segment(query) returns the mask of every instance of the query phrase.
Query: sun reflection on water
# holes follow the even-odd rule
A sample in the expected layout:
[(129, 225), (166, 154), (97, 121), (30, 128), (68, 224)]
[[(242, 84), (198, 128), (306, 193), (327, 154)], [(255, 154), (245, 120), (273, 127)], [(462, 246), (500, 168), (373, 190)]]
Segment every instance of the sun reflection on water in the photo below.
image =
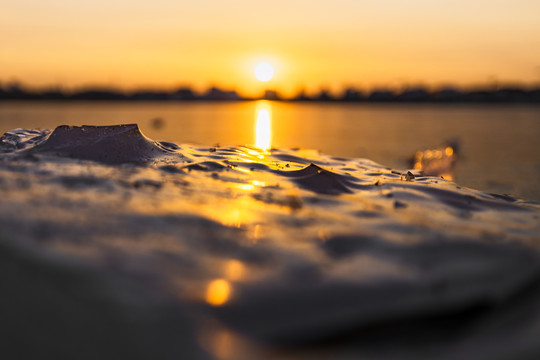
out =
[(265, 151), (271, 148), (271, 119), (272, 117), (271, 112), (271, 108), (268, 102), (262, 101), (257, 104), (255, 120), (255, 146), (260, 149)]

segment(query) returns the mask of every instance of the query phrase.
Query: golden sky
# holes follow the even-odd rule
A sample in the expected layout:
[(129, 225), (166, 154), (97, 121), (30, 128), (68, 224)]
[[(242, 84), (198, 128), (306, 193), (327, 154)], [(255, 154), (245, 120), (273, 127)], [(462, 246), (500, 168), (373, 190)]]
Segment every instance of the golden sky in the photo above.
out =
[[(245, 95), (257, 94), (265, 88), (273, 88), (288, 96), (302, 88), (313, 91), (323, 87), (337, 92), (345, 86), (368, 88), (384, 86), (393, 87), (418, 84), (437, 86), (450, 83), (463, 86), (499, 82), (540, 83), (540, 0), (325, 0), (276, 0), (265, 2), (249, 0), (203, 0), (193, 1), (171, 0), (0, 0), (0, 81), (18, 81), (34, 86), (58, 84), (69, 88), (90, 85), (118, 86), (122, 88), (149, 87), (169, 88), (188, 84), (198, 91), (214, 85), (237, 90)], [(275, 77), (267, 83), (256, 81), (252, 70), (260, 60), (274, 64)]]

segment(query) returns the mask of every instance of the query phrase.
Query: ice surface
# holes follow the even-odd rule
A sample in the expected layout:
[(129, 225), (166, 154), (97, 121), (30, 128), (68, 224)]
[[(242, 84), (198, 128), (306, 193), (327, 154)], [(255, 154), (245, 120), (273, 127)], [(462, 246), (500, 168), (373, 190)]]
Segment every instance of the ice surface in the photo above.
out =
[[(33, 355), (31, 344), (47, 346), (50, 354), (92, 358), (106, 351), (135, 358), (149, 358), (157, 347), (161, 358), (193, 357), (240, 358), (440, 358), (489, 357), (514, 358), (540, 354), (540, 257), (540, 207), (538, 203), (468, 189), (441, 178), (423, 176), (417, 172), (408, 177), (366, 159), (335, 158), (309, 150), (272, 149), (268, 152), (249, 147), (205, 147), (154, 141), (143, 136), (136, 125), (98, 127), (59, 127), (53, 131), (17, 129), (0, 138), (0, 256), (2, 283), (8, 285), (0, 304), (9, 342)], [(391, 340), (393, 348), (383, 345)]]

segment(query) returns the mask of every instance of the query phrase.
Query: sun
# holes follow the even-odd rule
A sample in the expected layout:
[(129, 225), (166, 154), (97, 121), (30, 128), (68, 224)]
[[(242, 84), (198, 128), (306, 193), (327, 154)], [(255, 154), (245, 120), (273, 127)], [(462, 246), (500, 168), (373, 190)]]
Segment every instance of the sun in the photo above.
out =
[(273, 66), (270, 63), (266, 62), (262, 62), (258, 64), (257, 64), (254, 71), (255, 76), (259, 81), (266, 82), (272, 79), (274, 72)]

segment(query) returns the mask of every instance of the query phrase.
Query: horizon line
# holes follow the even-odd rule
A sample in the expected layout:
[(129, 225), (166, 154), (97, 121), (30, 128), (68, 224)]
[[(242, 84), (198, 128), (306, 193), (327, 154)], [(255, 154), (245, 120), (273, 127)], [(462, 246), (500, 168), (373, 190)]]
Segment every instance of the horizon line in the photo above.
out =
[(323, 88), (314, 94), (307, 94), (302, 90), (293, 96), (282, 97), (277, 90), (265, 89), (260, 96), (244, 96), (233, 90), (228, 90), (213, 86), (202, 92), (196, 92), (188, 86), (182, 86), (173, 90), (157, 89), (136, 89), (128, 91), (106, 86), (92, 87), (85, 87), (78, 90), (66, 91), (60, 87), (45, 87), (31, 90), (17, 83), (13, 83), (6, 88), (0, 82), (0, 100), (73, 101), (154, 101), (251, 101), (256, 100), (314, 102), (432, 102), (436, 103), (445, 102), (497, 102), (540, 103), (540, 84), (535, 87), (520, 87), (515, 85), (474, 87), (467, 89), (449, 86), (437, 88), (431, 88), (420, 86), (405, 87), (400, 90), (388, 88), (375, 88), (370, 91), (366, 91), (353, 87), (344, 87), (339, 96)]

